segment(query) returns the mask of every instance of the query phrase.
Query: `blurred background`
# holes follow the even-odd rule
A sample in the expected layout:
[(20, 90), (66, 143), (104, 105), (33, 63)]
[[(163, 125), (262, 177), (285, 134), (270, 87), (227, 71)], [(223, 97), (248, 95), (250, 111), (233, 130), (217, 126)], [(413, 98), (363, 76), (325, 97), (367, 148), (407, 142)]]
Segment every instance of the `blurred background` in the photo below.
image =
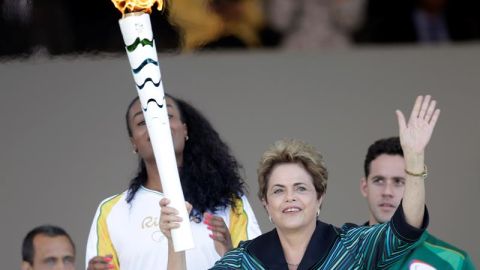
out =
[[(289, 0), (172, 0), (167, 3), (167, 9), (161, 12), (153, 12), (151, 17), (158, 51), (176, 53), (189, 51), (273, 49), (278, 50), (322, 50), (373, 45), (414, 44), (442, 44), (474, 41), (480, 39), (480, 1), (470, 0)], [(27, 57), (33, 54), (62, 55), (85, 53), (93, 54), (104, 53), (124, 53), (123, 45), (117, 21), (121, 15), (115, 11), (111, 2), (107, 0), (64, 1), (60, 0), (0, 0), (0, 55)]]
[[(187, 100), (203, 112), (229, 145), (244, 168), (249, 198), (263, 232), (272, 229), (261, 203), (257, 200), (256, 166), (261, 153), (276, 139), (291, 137), (303, 139), (315, 145), (324, 153), (330, 173), (327, 195), (321, 214), (322, 220), (338, 225), (348, 222), (363, 223), (368, 215), (368, 209), (358, 190), (366, 148), (376, 139), (397, 134), (394, 109), (409, 111), (415, 95), (429, 93), (438, 98), (442, 115), (427, 155), (430, 175), (427, 181), (427, 202), (431, 216), (430, 231), (440, 238), (468, 251), (478, 268), (480, 264), (480, 234), (471, 233), (479, 228), (480, 160), (480, 0), (171, 0), (164, 11), (153, 11), (151, 19), (166, 91)], [(138, 162), (131, 151), (123, 119), (127, 105), (136, 93), (118, 22), (121, 15), (108, 0), (63, 1), (59, 0), (0, 0), (0, 121), (2, 128), (0, 135), (0, 240), (0, 261), (3, 269), (15, 269), (20, 265), (20, 241), (30, 229), (40, 224), (51, 223), (65, 227), (77, 244), (77, 268), (84, 268), (85, 243), (96, 207), (102, 199), (125, 190)]]

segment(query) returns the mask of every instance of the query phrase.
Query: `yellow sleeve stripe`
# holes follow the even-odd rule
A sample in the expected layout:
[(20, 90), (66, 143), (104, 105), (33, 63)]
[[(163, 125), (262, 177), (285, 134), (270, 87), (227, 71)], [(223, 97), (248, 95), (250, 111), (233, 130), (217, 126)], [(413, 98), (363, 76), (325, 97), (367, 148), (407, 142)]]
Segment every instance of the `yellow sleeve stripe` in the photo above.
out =
[(120, 269), (119, 264), (118, 257), (112, 243), (109, 232), (107, 224), (107, 219), (112, 209), (120, 199), (122, 194), (113, 197), (109, 200), (105, 202), (101, 205), (100, 210), (99, 216), (97, 222), (97, 252), (98, 256), (105, 256), (109, 254), (113, 254), (112, 263), (115, 270)]
[(241, 241), (248, 240), (247, 229), (248, 221), (248, 217), (243, 208), (243, 202), (241, 198), (236, 198), (234, 202), (235, 207), (232, 207), (230, 211), (230, 231), (233, 248), (236, 248)]

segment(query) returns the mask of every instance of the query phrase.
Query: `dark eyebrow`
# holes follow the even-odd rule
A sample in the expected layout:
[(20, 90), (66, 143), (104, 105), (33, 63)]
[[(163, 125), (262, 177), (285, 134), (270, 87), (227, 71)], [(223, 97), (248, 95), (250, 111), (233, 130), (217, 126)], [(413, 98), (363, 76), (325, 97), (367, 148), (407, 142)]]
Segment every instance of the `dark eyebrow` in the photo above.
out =
[(386, 178), (382, 175), (375, 175), (370, 178), (372, 182), (373, 181), (380, 180), (385, 180)]
[[(300, 182), (296, 182), (298, 183), (294, 183), (293, 186), (306, 185), (306, 183)], [(284, 188), (286, 186), (279, 184), (274, 184), (276, 185), (272, 186), (272, 188), (275, 187), (280, 187)]]
[(139, 115), (144, 113), (141, 111), (139, 111), (135, 113), (132, 117), (133, 118), (137, 117)]
[(299, 182), (295, 183), (294, 182), (294, 186), (305, 185), (305, 183)]
[(67, 255), (63, 257), (64, 261), (66, 259), (70, 260), (75, 261), (75, 256), (71, 255)]

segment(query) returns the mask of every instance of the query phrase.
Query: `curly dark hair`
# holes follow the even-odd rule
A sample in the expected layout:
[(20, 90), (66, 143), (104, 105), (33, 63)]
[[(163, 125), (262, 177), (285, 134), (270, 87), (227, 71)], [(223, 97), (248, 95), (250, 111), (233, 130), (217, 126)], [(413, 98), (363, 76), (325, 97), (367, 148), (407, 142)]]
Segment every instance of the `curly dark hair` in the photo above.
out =
[(374, 160), (379, 156), (383, 154), (392, 155), (399, 155), (403, 157), (403, 151), (400, 142), (399, 137), (391, 137), (389, 138), (379, 139), (369, 146), (366, 157), (365, 156), (364, 166), (365, 178), (370, 174), (370, 163)]
[[(193, 205), (192, 215), (200, 220), (202, 219), (202, 213), (207, 211), (215, 212), (228, 206), (234, 207), (234, 199), (238, 198), (244, 194), (244, 182), (240, 175), (241, 166), (233, 156), (229, 148), (205, 117), (201, 113), (188, 103), (176, 97), (166, 94), (166, 96), (172, 99), (178, 106), (180, 113), (181, 121), (187, 125), (189, 139), (185, 143), (185, 147), (183, 153), (183, 166), (179, 169), (179, 173), (185, 199)], [(138, 172), (136, 176), (131, 180), (128, 192), (127, 202), (131, 202), (139, 188), (147, 182), (147, 173), (144, 161), (140, 159)], [(130, 137), (133, 135), (129, 123), (129, 110), (138, 99), (136, 96), (132, 101), (128, 107), (126, 115), (127, 130)]]

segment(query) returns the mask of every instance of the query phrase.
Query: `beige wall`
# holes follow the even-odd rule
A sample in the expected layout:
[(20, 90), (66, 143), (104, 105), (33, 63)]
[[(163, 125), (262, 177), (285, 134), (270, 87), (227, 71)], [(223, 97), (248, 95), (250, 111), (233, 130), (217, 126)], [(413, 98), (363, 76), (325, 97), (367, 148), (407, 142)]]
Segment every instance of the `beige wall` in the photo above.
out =
[[(262, 53), (173, 56), (160, 56), (165, 86), (170, 93), (185, 98), (205, 113), (245, 167), (251, 202), (264, 231), (272, 228), (256, 196), (256, 165), (263, 150), (276, 139), (287, 137), (301, 138), (315, 145), (324, 152), (330, 173), (328, 189), (321, 216), (324, 221), (340, 225), (344, 222), (362, 223), (368, 218), (367, 208), (358, 190), (364, 154), (368, 145), (378, 138), (395, 135), (397, 131), (394, 109), (409, 111), (414, 97), (421, 93), (431, 93), (438, 99), (442, 114), (427, 154), (430, 175), (427, 180), (427, 199), (431, 217), (430, 229), (432, 233), (469, 251), (476, 264), (480, 265), (480, 235), (474, 232), (480, 225), (478, 196), (480, 191), (479, 167), (480, 163), (480, 45), (462, 47), (364, 49), (323, 53), (315, 52), (282, 54), (275, 52)], [(124, 190), (137, 164), (130, 148), (124, 125), (124, 112), (129, 101), (136, 93), (125, 55), (105, 58), (82, 57), (67, 59), (38, 59), (0, 63), (0, 115), (1, 131), (0, 194), (2, 269), (16, 269), (20, 262), (20, 244), (25, 233), (34, 226), (45, 223), (59, 224), (69, 231), (77, 244), (79, 270), (84, 264), (84, 247), (96, 206), (104, 198)]]

